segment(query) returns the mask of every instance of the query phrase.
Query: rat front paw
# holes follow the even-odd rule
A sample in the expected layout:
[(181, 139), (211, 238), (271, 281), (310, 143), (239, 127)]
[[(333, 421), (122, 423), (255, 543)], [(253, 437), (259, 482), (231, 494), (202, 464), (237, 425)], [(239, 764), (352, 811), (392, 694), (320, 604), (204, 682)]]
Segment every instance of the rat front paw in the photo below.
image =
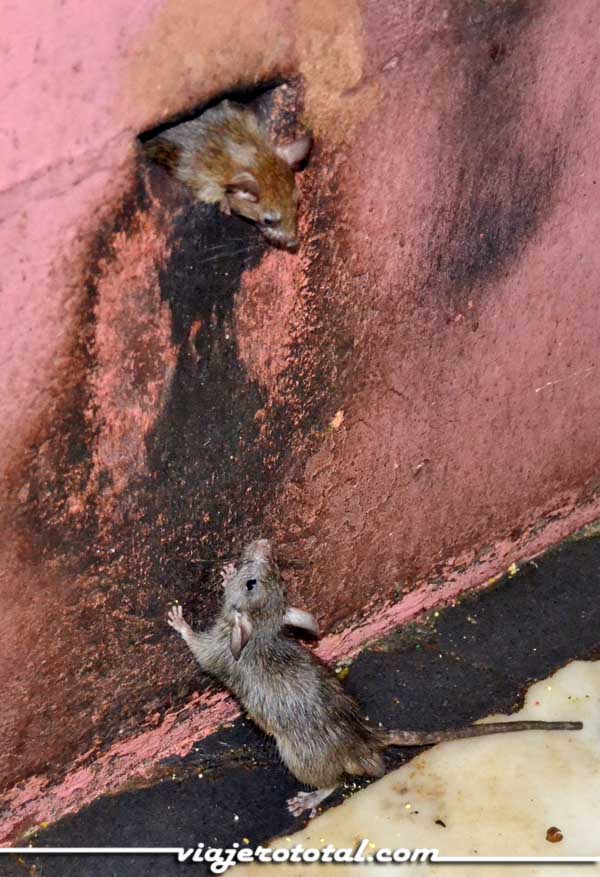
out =
[(234, 563), (230, 562), (225, 564), (220, 572), (222, 580), (222, 585), (225, 589), (229, 583), (231, 579), (235, 576), (236, 572), (236, 568)]
[(167, 620), (169, 625), (182, 635), (185, 632), (191, 629), (188, 623), (183, 619), (182, 608), (180, 605), (173, 605), (168, 612)]

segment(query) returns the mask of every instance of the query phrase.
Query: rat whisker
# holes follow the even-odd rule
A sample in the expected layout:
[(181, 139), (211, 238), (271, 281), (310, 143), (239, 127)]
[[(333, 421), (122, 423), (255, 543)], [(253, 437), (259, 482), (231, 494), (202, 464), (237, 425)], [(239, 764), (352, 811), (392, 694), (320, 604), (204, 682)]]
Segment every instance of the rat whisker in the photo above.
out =
[(194, 563), (205, 564), (213, 564), (228, 563), (233, 561), (237, 559), (236, 557), (228, 557), (222, 558), (187, 558), (190, 562)]
[(246, 241), (241, 238), (231, 238), (224, 242), (203, 248), (202, 247), (202, 252), (210, 253), (222, 251), (226, 252), (231, 249), (231, 244), (246, 244), (247, 249), (256, 249), (258, 246), (263, 247), (262, 241)]
[(228, 257), (236, 257), (247, 253), (247, 249), (240, 249), (238, 250), (231, 250), (225, 253), (221, 253), (201, 259), (199, 263), (201, 265), (220, 260), (223, 260)]

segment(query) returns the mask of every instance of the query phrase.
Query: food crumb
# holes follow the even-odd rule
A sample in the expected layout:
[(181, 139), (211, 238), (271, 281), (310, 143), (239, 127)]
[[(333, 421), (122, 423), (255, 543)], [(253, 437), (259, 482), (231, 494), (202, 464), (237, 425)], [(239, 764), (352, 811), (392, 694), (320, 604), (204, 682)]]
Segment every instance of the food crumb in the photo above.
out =
[(563, 835), (560, 829), (555, 826), (551, 826), (547, 831), (546, 836), (546, 840), (551, 843), (560, 843), (563, 839)]

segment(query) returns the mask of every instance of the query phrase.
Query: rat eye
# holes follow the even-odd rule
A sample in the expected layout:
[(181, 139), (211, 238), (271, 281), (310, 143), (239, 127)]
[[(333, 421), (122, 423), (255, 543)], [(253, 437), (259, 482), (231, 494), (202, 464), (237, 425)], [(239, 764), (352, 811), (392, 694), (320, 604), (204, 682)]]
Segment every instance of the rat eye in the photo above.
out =
[(256, 579), (248, 579), (246, 582), (246, 587), (248, 591), (252, 591), (254, 588), (256, 584)]
[(265, 214), (262, 219), (262, 223), (266, 226), (271, 227), (278, 225), (281, 221), (281, 215), (276, 213), (271, 213), (269, 214)]

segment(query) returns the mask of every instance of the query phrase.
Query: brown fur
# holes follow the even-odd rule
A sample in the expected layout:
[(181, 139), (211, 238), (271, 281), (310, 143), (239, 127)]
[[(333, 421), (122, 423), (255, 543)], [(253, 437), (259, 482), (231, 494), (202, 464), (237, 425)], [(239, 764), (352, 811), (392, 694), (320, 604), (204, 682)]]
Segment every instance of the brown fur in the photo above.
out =
[(156, 138), (145, 145), (145, 150), (147, 157), (166, 168), (172, 172), (176, 171), (180, 158), (181, 150), (179, 146), (164, 139), (160, 138)]
[(177, 125), (145, 144), (145, 153), (153, 160), (166, 166), (177, 179), (189, 186), (197, 199), (205, 203), (218, 203), (225, 214), (233, 212), (254, 222), (271, 243), (290, 249), (297, 248), (297, 195), (294, 173), (306, 156), (310, 147), (310, 138), (307, 134), (288, 145), (273, 145), (255, 112), (229, 101), (224, 101), (193, 120)]

